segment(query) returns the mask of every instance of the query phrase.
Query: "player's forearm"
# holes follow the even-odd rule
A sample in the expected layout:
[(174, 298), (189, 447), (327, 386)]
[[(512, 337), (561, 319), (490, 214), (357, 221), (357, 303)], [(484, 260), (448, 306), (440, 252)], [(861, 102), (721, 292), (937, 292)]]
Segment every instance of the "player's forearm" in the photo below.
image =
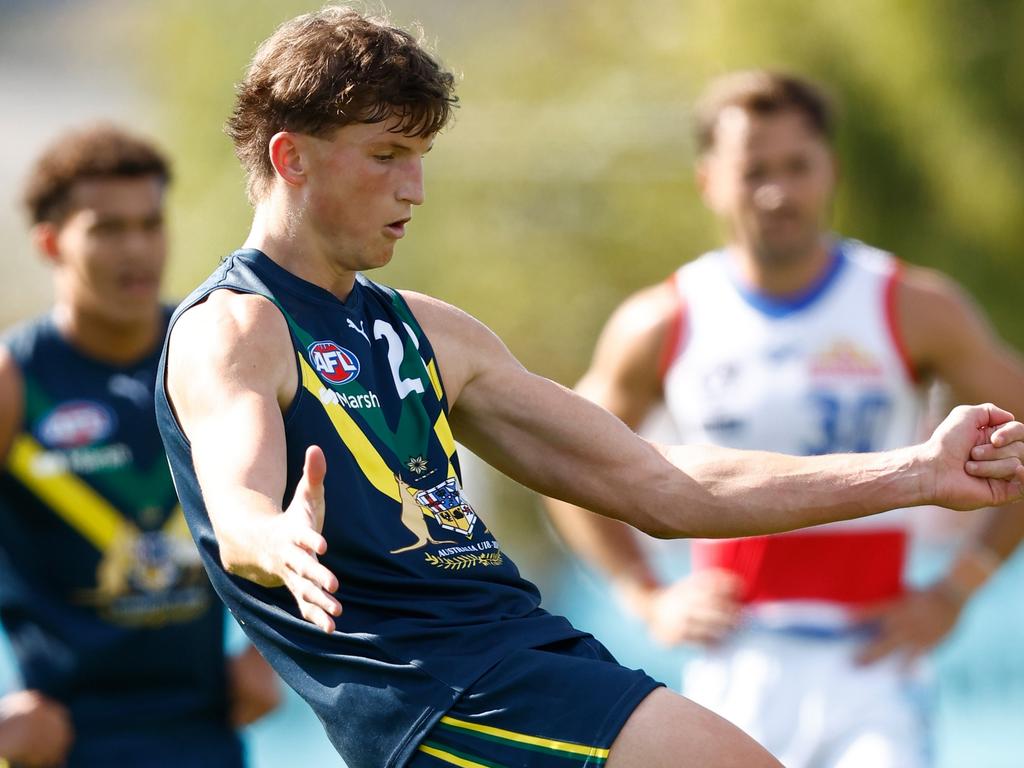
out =
[(930, 476), (915, 447), (882, 453), (799, 457), (698, 446), (679, 446), (662, 449), (670, 462), (683, 471), (680, 476), (663, 484), (654, 508), (648, 510), (642, 528), (658, 537), (726, 537), (765, 534), (869, 515), (893, 508), (923, 504), (931, 500)]

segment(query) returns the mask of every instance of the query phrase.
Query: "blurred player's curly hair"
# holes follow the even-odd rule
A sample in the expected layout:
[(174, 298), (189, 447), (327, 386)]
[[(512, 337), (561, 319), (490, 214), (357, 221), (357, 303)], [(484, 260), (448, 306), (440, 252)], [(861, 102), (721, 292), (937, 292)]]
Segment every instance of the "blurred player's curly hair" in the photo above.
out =
[(411, 34), (390, 25), (386, 19), (366, 17), (347, 7), (329, 6), (317, 12), (302, 15), (282, 24), (258, 49), (238, 90), (235, 108), (225, 128), (247, 173), (249, 200), (255, 204), (266, 194), (274, 175), (268, 152), (270, 139), (281, 130), (323, 137), (336, 128), (355, 123), (377, 123), (396, 115), (400, 120), (398, 131), (406, 136), (428, 137), (446, 126), (458, 101), (454, 93), (454, 76), (440, 65)]
[(165, 155), (151, 142), (112, 124), (100, 123), (75, 129), (60, 135), (41, 153), (30, 170), (23, 189), (23, 202), (32, 223), (50, 222), (59, 223), (70, 212), (71, 192), (75, 183), (88, 179), (157, 176), (165, 185), (171, 181), (170, 165)]
[(714, 146), (716, 126), (721, 115), (727, 108), (738, 108), (756, 115), (765, 115), (793, 111), (803, 114), (812, 128), (829, 142), (833, 141), (835, 126), (835, 107), (831, 97), (818, 85), (800, 76), (766, 70), (749, 70), (727, 74), (711, 82), (697, 103), (695, 114), (695, 130), (698, 153), (704, 154)]

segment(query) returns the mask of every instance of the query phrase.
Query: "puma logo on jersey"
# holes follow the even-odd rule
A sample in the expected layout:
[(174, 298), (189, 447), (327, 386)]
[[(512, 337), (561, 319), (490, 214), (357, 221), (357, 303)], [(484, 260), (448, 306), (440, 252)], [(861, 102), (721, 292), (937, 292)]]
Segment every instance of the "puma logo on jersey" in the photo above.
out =
[(319, 375), (327, 381), (334, 384), (344, 384), (353, 380), (358, 376), (360, 369), (360, 363), (355, 354), (330, 340), (316, 341), (308, 347), (307, 351), (311, 364)]
[(363, 327), (364, 325), (363, 321), (360, 321), (358, 325), (351, 319), (346, 319), (347, 325), (358, 333), (363, 336), (367, 343), (369, 344), (370, 342), (369, 338)]

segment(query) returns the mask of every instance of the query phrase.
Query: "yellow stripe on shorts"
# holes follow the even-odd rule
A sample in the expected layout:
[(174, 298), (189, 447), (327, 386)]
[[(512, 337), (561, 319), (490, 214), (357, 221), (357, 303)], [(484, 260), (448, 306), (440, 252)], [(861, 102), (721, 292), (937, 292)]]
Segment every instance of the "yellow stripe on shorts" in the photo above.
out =
[(443, 716), (440, 722), (455, 728), (472, 731), (513, 742), (571, 754), (606, 759), (610, 750), (602, 748), (528, 735), (504, 729), (461, 720), (448, 716)]
[[(488, 765), (464, 758), (431, 746), (423, 745), (419, 745), (418, 750), (441, 760), (452, 765), (460, 766), (460, 768), (491, 768)], [(1, 763), (0, 768), (5, 768)]]

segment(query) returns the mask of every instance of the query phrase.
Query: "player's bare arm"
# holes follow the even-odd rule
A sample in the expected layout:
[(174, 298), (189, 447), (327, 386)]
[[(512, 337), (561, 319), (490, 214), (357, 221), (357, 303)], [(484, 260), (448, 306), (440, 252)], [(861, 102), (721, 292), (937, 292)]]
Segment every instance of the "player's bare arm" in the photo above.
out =
[[(533, 490), (626, 522), (657, 537), (715, 537), (770, 533), (875, 513), (889, 508), (935, 502), (962, 509), (1005, 502), (1020, 495), (1019, 477), (1023, 480), (1024, 425), (1013, 421), (1010, 414), (991, 405), (957, 408), (925, 445), (877, 454), (821, 456), (806, 458), (707, 447), (657, 446), (638, 437), (618, 418), (562, 386), (526, 371), (494, 334), (473, 318), (437, 300), (411, 294), (406, 297), (434, 344), (452, 406), (451, 422), (457, 438), (498, 469)], [(969, 476), (964, 470), (970, 449), (989, 436), (998, 447), (1012, 446), (1010, 457), (966, 464), (978, 477)]]
[(226, 570), (265, 586), (288, 586), (304, 617), (326, 631), (334, 631), (333, 616), (340, 614), (341, 606), (332, 593), (339, 588), (335, 577), (315, 557), (327, 550), (321, 533), (324, 513), (323, 483), (326, 467), (321, 449), (312, 446), (307, 453), (304, 475), (287, 510), (281, 510), (286, 482), (285, 437), (282, 415), (297, 391), (297, 370), (285, 322), (279, 311), (265, 298), (217, 290), (205, 301), (182, 315), (171, 333), (168, 352), (167, 387), (178, 421), (192, 445), (195, 466)]
[(63, 765), (74, 738), (70, 714), (64, 706), (37, 691), (24, 690), (10, 693), (0, 698), (0, 763), (10, 760), (11, 764), (44, 768)]
[[(1024, 359), (999, 338), (979, 308), (960, 286), (945, 275), (929, 269), (910, 267), (901, 276), (897, 288), (897, 308), (899, 324), (910, 360), (921, 378), (940, 380), (948, 384), (955, 399), (961, 402), (996, 401), (1019, 413), (1024, 413)], [(879, 606), (876, 614), (882, 628), (875, 642), (865, 649), (862, 659), (868, 663), (897, 650), (914, 656), (930, 649), (954, 627), (965, 604), (1019, 544), (1024, 535), (1024, 504), (1018, 503), (987, 510), (961, 546), (960, 553), (945, 576), (929, 588), (912, 591), (893, 605)], [(975, 448), (974, 459), (991, 458), (1006, 455), (1006, 450), (991, 446)]]
[(0, 461), (5, 460), (22, 421), (24, 404), (23, 385), (23, 378), (17, 365), (10, 353), (5, 347), (0, 346)]

